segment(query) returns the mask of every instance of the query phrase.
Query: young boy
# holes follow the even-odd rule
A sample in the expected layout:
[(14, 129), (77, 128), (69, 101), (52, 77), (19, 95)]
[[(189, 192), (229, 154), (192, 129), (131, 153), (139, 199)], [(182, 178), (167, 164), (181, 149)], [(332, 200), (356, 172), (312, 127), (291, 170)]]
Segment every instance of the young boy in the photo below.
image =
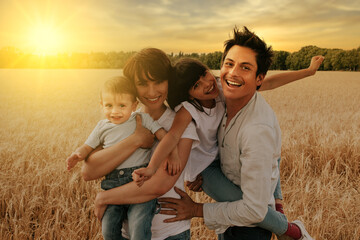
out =
[[(99, 121), (97, 125), (83, 145), (75, 150), (67, 159), (67, 167), (69, 171), (80, 161), (84, 160), (96, 147), (101, 145), (105, 148), (109, 147), (128, 137), (135, 131), (136, 125), (136, 116), (138, 113), (141, 117), (143, 126), (147, 128), (160, 140), (165, 136), (166, 132), (163, 128), (146, 113), (135, 112), (138, 103), (136, 99), (136, 91), (132, 84), (124, 77), (115, 77), (106, 81), (100, 93), (100, 103), (106, 119)], [(123, 220), (127, 217), (129, 222), (129, 227), (135, 229), (134, 233), (131, 239), (151, 239), (151, 222), (155, 212), (156, 204), (156, 199), (151, 201), (139, 204), (129, 205), (108, 205), (102, 221), (102, 232), (105, 239), (121, 239), (121, 228)], [(161, 163), (155, 160), (149, 163), (150, 158), (150, 149), (139, 148), (128, 158), (124, 161), (113, 171), (106, 175), (106, 177), (101, 183), (102, 189), (106, 190), (120, 186), (132, 181), (132, 172), (136, 169), (150, 165), (146, 168), (154, 174)], [(180, 161), (178, 158), (177, 149), (172, 152), (168, 162), (169, 169), (180, 169)], [(174, 174), (178, 173), (175, 170)]]

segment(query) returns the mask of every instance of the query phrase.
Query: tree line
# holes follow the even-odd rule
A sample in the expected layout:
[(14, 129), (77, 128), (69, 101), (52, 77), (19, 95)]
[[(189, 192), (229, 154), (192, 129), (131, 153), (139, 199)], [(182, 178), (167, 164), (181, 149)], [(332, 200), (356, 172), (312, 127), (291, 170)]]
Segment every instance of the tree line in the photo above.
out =
[[(68, 54), (46, 55), (44, 56), (33, 54), (24, 53), (13, 47), (7, 47), (0, 50), (0, 68), (50, 68), (65, 69), (74, 68), (85, 69), (90, 68), (94, 69), (98, 68), (105, 69), (121, 69), (129, 58), (137, 52), (114, 52), (116, 51), (108, 52), (74, 53)], [(325, 56), (325, 59), (319, 70), (332, 71), (360, 71), (360, 47), (351, 50), (333, 49), (320, 48), (315, 46), (304, 46), (299, 51), (291, 53), (286, 51), (274, 51), (274, 55), (273, 62), (270, 68), (272, 70), (296, 70), (308, 67), (312, 56), (319, 55)], [(222, 53), (219, 51), (211, 53), (193, 53), (189, 54), (181, 52), (176, 54), (172, 53), (168, 55), (172, 62), (176, 62), (180, 57), (186, 57), (197, 58), (205, 64), (211, 69), (220, 69), (220, 65)]]

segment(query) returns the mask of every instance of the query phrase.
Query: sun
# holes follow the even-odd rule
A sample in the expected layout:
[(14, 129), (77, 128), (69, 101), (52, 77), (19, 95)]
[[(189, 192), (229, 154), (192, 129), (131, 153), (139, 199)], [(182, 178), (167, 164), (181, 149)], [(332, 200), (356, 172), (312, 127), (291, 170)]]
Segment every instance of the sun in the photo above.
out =
[(62, 41), (62, 36), (58, 29), (57, 29), (53, 26), (44, 24), (40, 24), (32, 28), (29, 32), (29, 45), (32, 49), (33, 53), (41, 55), (44, 55), (55, 54), (59, 52), (61, 47)]

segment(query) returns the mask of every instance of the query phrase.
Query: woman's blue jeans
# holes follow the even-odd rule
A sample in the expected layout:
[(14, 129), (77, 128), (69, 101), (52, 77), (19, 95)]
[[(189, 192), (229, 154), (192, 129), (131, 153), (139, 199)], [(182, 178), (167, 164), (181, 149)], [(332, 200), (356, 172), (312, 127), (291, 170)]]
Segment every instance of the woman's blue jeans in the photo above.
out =
[[(218, 202), (233, 201), (239, 200), (243, 198), (243, 193), (240, 187), (236, 185), (227, 178), (223, 173), (221, 169), (219, 160), (215, 160), (212, 164), (207, 167), (202, 173), (203, 181), (202, 187), (204, 192), (212, 198)], [(270, 231), (278, 235), (284, 234), (287, 230), (288, 226), (288, 222), (286, 216), (270, 207), (268, 207), (268, 211), (263, 221), (257, 224), (257, 226)], [(281, 193), (280, 184), (276, 191), (280, 191), (280, 197)], [(279, 195), (279, 192), (276, 194)]]

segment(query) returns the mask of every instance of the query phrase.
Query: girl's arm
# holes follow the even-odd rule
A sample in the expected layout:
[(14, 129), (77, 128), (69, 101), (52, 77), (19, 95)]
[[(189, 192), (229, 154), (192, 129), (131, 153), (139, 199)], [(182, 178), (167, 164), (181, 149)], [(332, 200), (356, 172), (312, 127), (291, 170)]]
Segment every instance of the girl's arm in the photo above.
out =
[(179, 142), (182, 135), (189, 124), (192, 120), (192, 117), (188, 111), (183, 107), (181, 107), (181, 108), (176, 114), (175, 118), (171, 127), (167, 134), (164, 136), (159, 136), (162, 138), (155, 150), (150, 160), (150, 161), (149, 167), (152, 162), (157, 163), (163, 163), (164, 161), (170, 154), (175, 148)]
[[(178, 157), (176, 146), (189, 123), (191, 122), (192, 118), (189, 112), (182, 106), (176, 114), (175, 118), (171, 127), (168, 133), (163, 129), (156, 132), (156, 136), (160, 141), (153, 154), (147, 167), (134, 170), (132, 175), (135, 182), (140, 186), (147, 180), (151, 178), (158, 168), (161, 163), (163, 163), (166, 170), (167, 168), (169, 175), (174, 175), (180, 171), (180, 167), (181, 163)], [(164, 163), (164, 160), (168, 158), (170, 154), (171, 161), (170, 159)]]
[(148, 148), (152, 147), (154, 141), (154, 137), (149, 130), (143, 127), (141, 123), (141, 116), (136, 116), (137, 125), (134, 133), (127, 138), (112, 146), (108, 148), (98, 151), (93, 151), (89, 157), (84, 163), (82, 169), (82, 176), (85, 181), (94, 180), (104, 176), (109, 173), (113, 170), (130, 156), (138, 147)]
[(143, 186), (138, 187), (134, 181), (129, 183), (122, 186), (98, 193), (95, 200), (95, 214), (100, 220), (108, 204), (118, 205), (125, 204), (133, 204), (145, 202), (163, 195), (167, 192), (173, 187), (180, 175), (186, 165), (191, 150), (193, 139), (182, 138), (177, 146), (179, 151), (179, 157), (181, 161), (181, 171), (174, 176), (170, 176), (161, 166), (152, 178), (144, 182)]
[[(132, 173), (133, 181), (135, 181), (139, 187), (142, 186), (143, 182), (151, 178), (155, 173), (159, 167), (162, 162), (162, 158), (152, 158), (149, 163), (147, 167), (134, 170), (133, 175)], [(180, 160), (178, 156), (178, 151), (176, 145), (171, 152), (166, 158), (166, 162), (163, 164), (164, 169), (167, 170), (169, 175), (176, 175), (180, 170), (181, 164)], [(155, 133), (155, 135), (160, 142), (166, 136), (167, 132), (162, 128)], [(171, 143), (177, 143), (175, 139), (175, 141)], [(173, 146), (168, 146), (169, 148)]]
[[(168, 169), (167, 170), (170, 175), (174, 175), (178, 173), (180, 170), (181, 162), (178, 156), (178, 150), (176, 144), (171, 153), (167, 156), (167, 160), (165, 164), (164, 169)], [(150, 167), (154, 166), (154, 169), (157, 170), (157, 169), (160, 165), (162, 163), (162, 159), (160, 158), (152, 158), (152, 162), (151, 160), (148, 167)], [(161, 132), (160, 130), (155, 133), (156, 137), (160, 140), (160, 144), (162, 142), (165, 137), (167, 133), (164, 129), (161, 129)], [(179, 131), (180, 137), (185, 129), (181, 132), (180, 133)]]
[(316, 56), (312, 57), (310, 65), (308, 68), (290, 72), (285, 72), (266, 77), (263, 82), (259, 90), (260, 91), (275, 89), (276, 88), (287, 84), (300, 79), (310, 76), (314, 75), (320, 66), (324, 59), (324, 57), (319, 55), (320, 56)]

